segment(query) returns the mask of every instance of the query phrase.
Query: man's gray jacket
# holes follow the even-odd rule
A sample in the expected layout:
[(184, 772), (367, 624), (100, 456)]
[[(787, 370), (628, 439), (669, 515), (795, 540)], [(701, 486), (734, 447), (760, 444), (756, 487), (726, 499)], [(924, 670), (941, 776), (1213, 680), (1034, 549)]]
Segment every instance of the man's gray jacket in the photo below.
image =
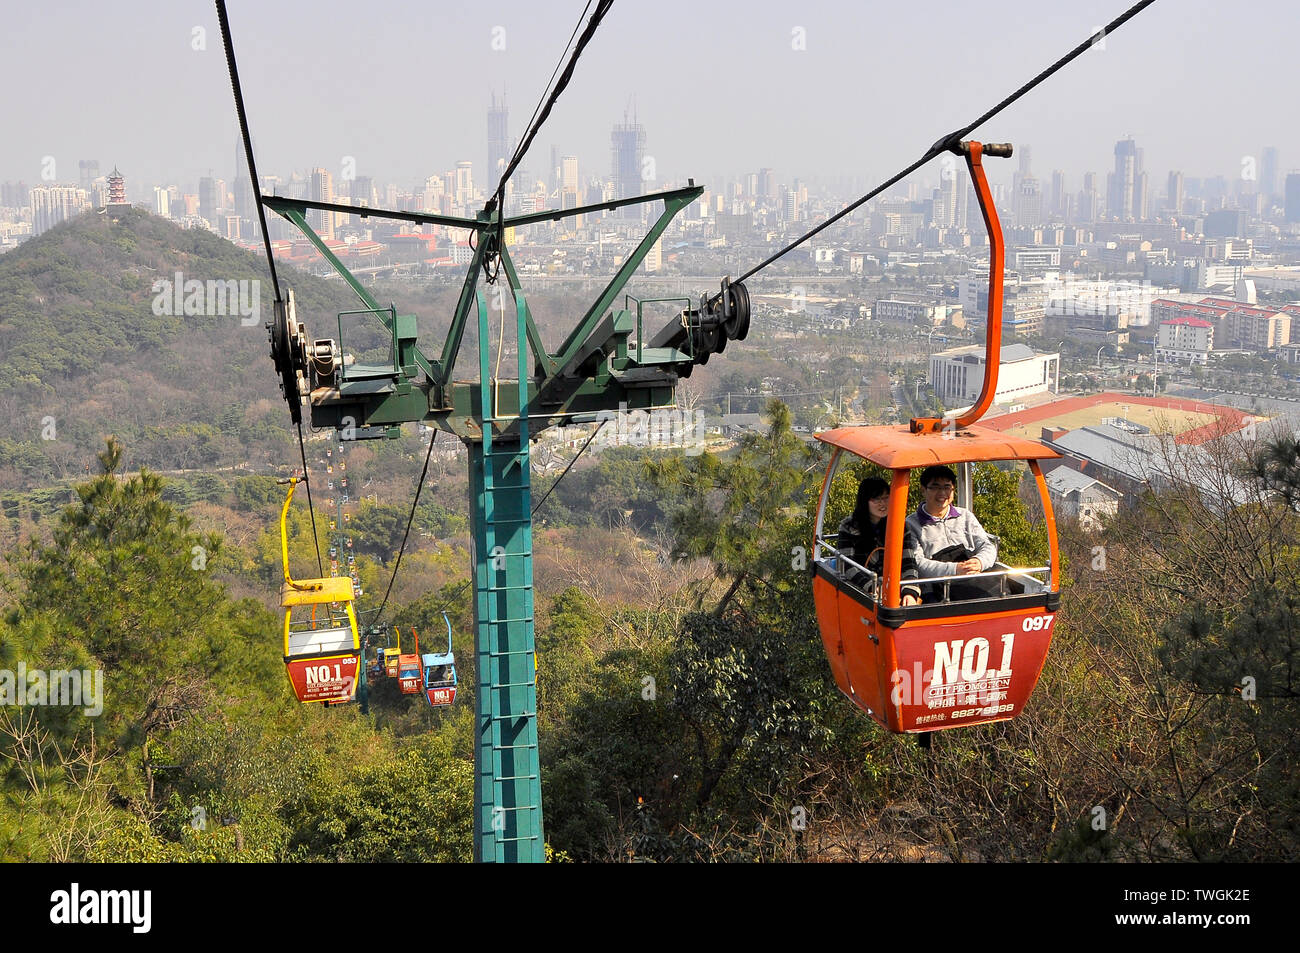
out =
[(976, 517), (968, 510), (950, 506), (945, 517), (941, 520), (930, 515), (923, 506), (907, 517), (907, 524), (919, 546), (916, 556), (917, 568), (921, 579), (957, 575), (957, 563), (940, 561), (930, 558), (936, 553), (955, 545), (963, 546), (980, 561), (982, 571), (990, 571), (997, 559), (997, 547), (984, 530)]

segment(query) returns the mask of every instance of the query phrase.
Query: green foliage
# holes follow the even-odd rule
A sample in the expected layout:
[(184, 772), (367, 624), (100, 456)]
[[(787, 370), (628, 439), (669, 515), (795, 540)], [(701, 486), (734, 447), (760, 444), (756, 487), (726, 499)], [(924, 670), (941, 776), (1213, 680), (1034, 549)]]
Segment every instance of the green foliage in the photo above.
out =
[(405, 530), (409, 508), (391, 504), (379, 504), (363, 502), (353, 514), (349, 531), (354, 539), (354, 548), (378, 557), (395, 556)]
[(559, 723), (572, 708), (596, 661), (596, 655), (592, 647), (593, 637), (604, 630), (605, 622), (594, 599), (572, 586), (555, 597), (547, 617), (548, 624), (536, 630), (536, 651), (540, 730), (548, 730)]
[(427, 740), (398, 758), (346, 772), (336, 785), (312, 785), (294, 808), (295, 833), (289, 847), (294, 859), (322, 859), (354, 862), (465, 862), (472, 859), (472, 832), (466, 822), (472, 815), (473, 768), (469, 761), (456, 757), (435, 738)]
[(1300, 439), (1294, 434), (1281, 434), (1275, 440), (1261, 442), (1253, 451), (1247, 467), (1243, 468), (1247, 475), (1262, 484), (1274, 499), (1294, 509), (1300, 506)]
[(674, 458), (652, 462), (647, 468), (651, 481), (662, 490), (674, 493), (679, 501), (670, 518), (676, 541), (673, 556), (679, 559), (709, 557), (720, 577), (733, 580), (717, 609), (720, 614), (745, 578), (754, 573), (770, 578), (764, 570), (781, 574), (789, 573), (789, 555), (776, 552), (772, 545), (792, 519), (792, 508), (803, 501), (809, 468), (817, 451), (793, 434), (789, 409), (783, 404), (773, 400), (766, 409), (771, 424), (767, 434), (746, 433), (735, 456), (725, 461), (708, 452), (693, 458)]
[(734, 769), (740, 774), (730, 801), (734, 805), (750, 792), (777, 790), (801, 758), (808, 757), (829, 740), (829, 731), (816, 720), (817, 706), (806, 703), (805, 695), (816, 687), (800, 679), (809, 674), (807, 641), (783, 626), (769, 624), (739, 610), (721, 618), (699, 613), (685, 619), (677, 648), (666, 662), (671, 680), (671, 705), (688, 727), (695, 750), (695, 768), (699, 773), (695, 800), (698, 808), (707, 805), (721, 782)]
[(106, 732), (123, 749), (146, 745), (150, 735), (170, 720), (198, 705), (193, 683), (213, 667), (212, 647), (230, 642), (230, 622), (222, 617), (223, 592), (206, 573), (206, 561), (220, 550), (219, 537), (190, 532), (189, 521), (162, 499), (163, 481), (147, 472), (123, 481), (114, 476), (121, 459), (121, 446), (112, 442), (100, 457), (104, 474), (76, 489), (79, 503), (63, 511), (49, 545), (32, 544), (20, 572), (28, 590), (21, 625), (31, 667), (58, 669), (102, 667), (111, 689), (105, 711)]
[[(200, 825), (199, 818), (174, 801), (168, 814), (152, 825), (137, 815), (122, 812), (117, 814), (108, 828), (95, 842), (87, 858), (91, 862), (129, 863), (190, 863), (275, 862), (282, 859), (286, 832), (283, 824), (271, 814), (246, 812), (238, 823), (223, 823), (216, 819), (205, 819)], [(176, 831), (176, 839), (171, 839), (158, 834), (158, 827)]]
[(972, 466), (973, 509), (987, 533), (999, 536), (998, 560), (1010, 566), (1042, 566), (1048, 559), (1048, 541), (1040, 510), (1036, 521), (1031, 521), (1030, 512), (1018, 494), (1023, 480), (1033, 486), (1033, 478), (1024, 467), (1002, 469), (990, 463), (977, 463)]
[[(645, 468), (664, 454), (632, 447), (612, 447), (585, 454), (582, 463), (574, 467), (547, 499), (541, 515), (549, 524), (606, 527), (620, 524), (626, 516), (631, 526), (640, 531), (647, 531), (663, 518), (659, 496), (644, 478)], [(534, 500), (541, 500), (554, 481), (538, 479), (533, 488)]]
[(283, 502), (284, 492), (283, 488), (277, 485), (274, 477), (249, 476), (236, 478), (233, 491), (235, 508), (242, 511), (256, 513), (263, 513), (272, 508), (277, 510)]

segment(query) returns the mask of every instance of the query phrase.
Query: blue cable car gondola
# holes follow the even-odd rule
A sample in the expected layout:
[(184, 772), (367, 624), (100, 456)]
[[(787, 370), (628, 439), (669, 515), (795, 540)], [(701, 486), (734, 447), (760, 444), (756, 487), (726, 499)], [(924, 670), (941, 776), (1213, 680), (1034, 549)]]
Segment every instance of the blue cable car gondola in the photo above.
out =
[(440, 707), (449, 706), (454, 703), (458, 682), (454, 653), (452, 649), (452, 632), (449, 618), (444, 610), (443, 614), (447, 629), (447, 653), (427, 653), (422, 656), (425, 695), (431, 707)]

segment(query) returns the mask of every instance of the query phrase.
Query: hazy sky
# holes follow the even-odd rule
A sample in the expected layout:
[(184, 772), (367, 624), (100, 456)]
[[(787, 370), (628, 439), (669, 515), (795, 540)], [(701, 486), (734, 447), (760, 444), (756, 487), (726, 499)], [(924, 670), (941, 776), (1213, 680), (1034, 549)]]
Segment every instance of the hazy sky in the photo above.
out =
[[(525, 163), (534, 176), (545, 171), (553, 144), (580, 157), (583, 174), (609, 175), (609, 129), (634, 99), (661, 176), (712, 176), (772, 166), (781, 177), (863, 175), (873, 183), (913, 159), (941, 134), (964, 124), (1127, 6), (1127, 0), (995, 0), (983, 3), (930, 0), (895, 2), (617, 0)], [(502, 0), (489, 4), (427, 0), (229, 0), (230, 15), (261, 172), (281, 174), (322, 164), (339, 174), (344, 156), (355, 156), (357, 174), (410, 185), (467, 157), (480, 175), (486, 160), (485, 108), (493, 90), (509, 98), (511, 136), (519, 136), (584, 6), (580, 0)], [(975, 135), (1032, 146), (1033, 171), (1044, 179), (1063, 167), (1073, 191), (1082, 172), (1110, 170), (1115, 139), (1136, 136), (1155, 192), (1172, 166), (1191, 176), (1239, 174), (1243, 157), (1276, 145), (1281, 173), (1300, 165), (1296, 63), (1300, 16), (1291, 0), (1162, 0)], [(116, 163), (132, 182), (167, 181), (192, 190), (209, 168), (228, 179), (233, 172), (237, 127), (213, 4), (188, 0), (7, 1), (0, 47), (5, 79), (0, 179), (39, 183), (42, 157), (55, 156), (59, 180), (75, 181), (78, 158), (96, 158), (105, 172)], [(206, 49), (196, 49), (195, 28), (206, 29)], [(937, 165), (920, 178), (938, 180)]]

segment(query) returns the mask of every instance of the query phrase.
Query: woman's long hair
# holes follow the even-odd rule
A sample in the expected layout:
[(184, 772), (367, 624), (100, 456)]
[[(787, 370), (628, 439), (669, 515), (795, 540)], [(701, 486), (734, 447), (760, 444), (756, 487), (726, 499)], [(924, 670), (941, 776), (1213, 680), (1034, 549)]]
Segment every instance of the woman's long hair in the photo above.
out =
[(890, 492), (890, 484), (880, 477), (866, 477), (859, 486), (852, 517), (855, 524), (864, 532), (872, 526), (870, 514), (868, 505), (869, 501)]

